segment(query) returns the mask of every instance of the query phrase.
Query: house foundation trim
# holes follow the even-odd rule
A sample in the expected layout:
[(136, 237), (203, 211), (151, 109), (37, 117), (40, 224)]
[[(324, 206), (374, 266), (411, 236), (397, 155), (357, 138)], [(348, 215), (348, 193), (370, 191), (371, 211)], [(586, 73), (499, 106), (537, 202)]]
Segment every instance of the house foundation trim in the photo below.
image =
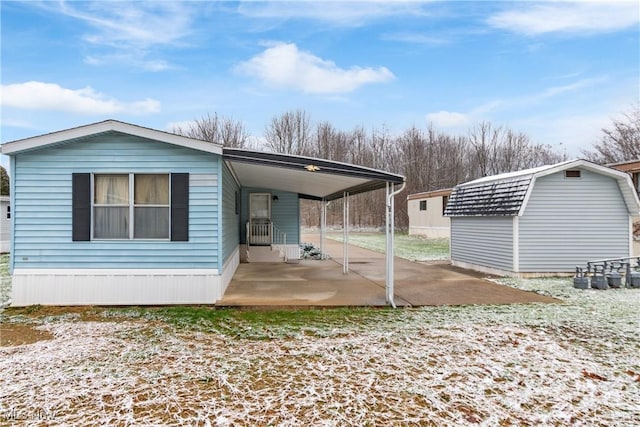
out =
[(15, 269), (12, 278), (12, 306), (24, 306), (37, 304), (46, 305), (158, 305), (181, 304), (212, 304), (222, 297), (223, 289), (223, 278), (217, 269), (125, 269), (104, 270), (86, 269)]

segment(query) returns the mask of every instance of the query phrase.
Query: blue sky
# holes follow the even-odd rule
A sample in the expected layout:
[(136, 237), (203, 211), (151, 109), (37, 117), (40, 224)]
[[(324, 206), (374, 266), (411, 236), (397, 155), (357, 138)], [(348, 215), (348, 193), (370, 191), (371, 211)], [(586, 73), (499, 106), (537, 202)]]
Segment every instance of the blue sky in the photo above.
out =
[(260, 138), (269, 119), (292, 109), (307, 110), (313, 122), (328, 121), (344, 131), (361, 125), (368, 129), (386, 127), (394, 135), (414, 125), (425, 129), (430, 123), (446, 133), (462, 134), (482, 120), (527, 133), (534, 142), (555, 145), (574, 158), (600, 138), (600, 130), (640, 101), (640, 5), (637, 1), (619, 2), (425, 2), (411, 1), (295, 2), (43, 1), (1, 1), (2, 142), (112, 118), (164, 130), (214, 112), (243, 122), (250, 134)]

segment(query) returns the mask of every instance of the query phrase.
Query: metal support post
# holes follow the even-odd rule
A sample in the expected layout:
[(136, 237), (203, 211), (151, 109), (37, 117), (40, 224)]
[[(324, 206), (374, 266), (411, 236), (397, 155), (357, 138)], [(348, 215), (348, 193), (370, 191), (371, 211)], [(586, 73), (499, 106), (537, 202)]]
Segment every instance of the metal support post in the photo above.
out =
[(349, 270), (349, 206), (349, 192), (344, 192), (343, 195), (343, 274), (348, 274)]

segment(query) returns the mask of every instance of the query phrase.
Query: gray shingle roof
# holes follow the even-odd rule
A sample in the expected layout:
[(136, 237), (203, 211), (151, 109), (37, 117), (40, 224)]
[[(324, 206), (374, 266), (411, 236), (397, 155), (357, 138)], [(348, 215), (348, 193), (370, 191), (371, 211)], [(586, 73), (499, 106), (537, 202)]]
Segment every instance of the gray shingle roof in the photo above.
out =
[(582, 159), (577, 159), (529, 169), (480, 178), (466, 183), (460, 184), (453, 189), (444, 213), (446, 217), (467, 216), (514, 216), (522, 214), (525, 208), (527, 194), (537, 178), (551, 174), (574, 168), (582, 169), (608, 176), (616, 180), (624, 198), (628, 212), (633, 215), (637, 215), (640, 209), (640, 200), (629, 175), (623, 172), (596, 164)]
[(532, 179), (533, 174), (528, 174), (504, 179), (478, 183), (474, 185), (457, 186), (450, 196), (445, 211), (445, 216), (516, 216), (519, 212)]

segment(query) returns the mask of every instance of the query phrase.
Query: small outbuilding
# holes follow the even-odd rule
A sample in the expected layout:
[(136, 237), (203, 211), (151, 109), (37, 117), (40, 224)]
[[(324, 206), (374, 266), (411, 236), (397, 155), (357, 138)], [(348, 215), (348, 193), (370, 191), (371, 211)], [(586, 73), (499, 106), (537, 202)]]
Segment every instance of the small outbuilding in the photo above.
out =
[(628, 174), (584, 160), (573, 160), (556, 164), (482, 178), (455, 186), (444, 213), (451, 221), (451, 264), (489, 273), (524, 277), (564, 274), (574, 271), (576, 266), (591, 260), (632, 256), (632, 216), (640, 213), (640, 201)]
[(452, 190), (452, 188), (411, 194), (407, 196), (407, 206), (409, 221), (409, 235), (415, 235), (424, 236), (430, 238), (449, 238), (450, 230), (450, 222), (449, 218), (444, 216), (444, 212), (447, 202)]

